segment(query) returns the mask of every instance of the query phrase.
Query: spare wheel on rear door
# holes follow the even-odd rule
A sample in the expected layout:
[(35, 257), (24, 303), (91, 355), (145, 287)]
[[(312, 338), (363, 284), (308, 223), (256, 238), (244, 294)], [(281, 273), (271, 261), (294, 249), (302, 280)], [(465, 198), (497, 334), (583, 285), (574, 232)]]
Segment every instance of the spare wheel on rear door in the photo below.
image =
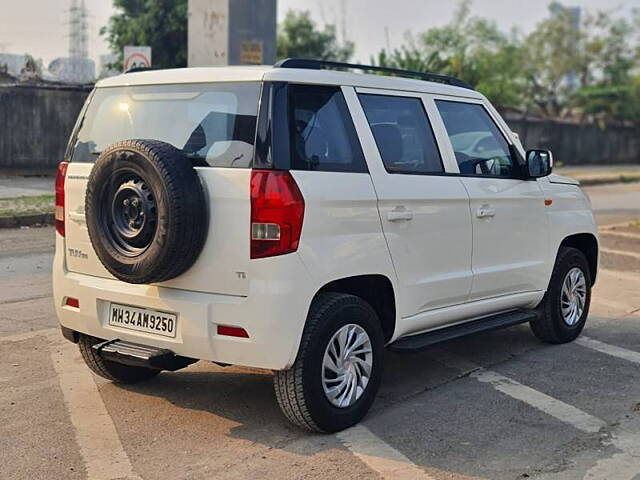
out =
[(207, 208), (203, 187), (191, 162), (182, 152), (169, 144), (153, 140), (127, 140), (113, 144), (102, 152), (90, 174), (86, 191), (85, 206), (87, 226), (92, 245), (100, 261), (111, 274), (122, 281), (139, 284), (161, 282), (180, 275), (192, 266), (202, 250), (207, 232)]

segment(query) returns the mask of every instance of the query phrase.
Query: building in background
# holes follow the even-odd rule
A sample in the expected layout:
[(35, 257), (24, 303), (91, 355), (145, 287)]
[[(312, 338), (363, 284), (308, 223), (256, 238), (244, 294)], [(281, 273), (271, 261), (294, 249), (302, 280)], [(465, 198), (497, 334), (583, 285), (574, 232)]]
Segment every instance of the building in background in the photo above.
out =
[(277, 0), (188, 0), (188, 67), (234, 65), (271, 64), (275, 62), (276, 52)]
[(20, 74), (26, 64), (27, 59), (26, 55), (6, 53), (0, 53), (0, 71), (3, 73), (15, 78), (19, 77)]

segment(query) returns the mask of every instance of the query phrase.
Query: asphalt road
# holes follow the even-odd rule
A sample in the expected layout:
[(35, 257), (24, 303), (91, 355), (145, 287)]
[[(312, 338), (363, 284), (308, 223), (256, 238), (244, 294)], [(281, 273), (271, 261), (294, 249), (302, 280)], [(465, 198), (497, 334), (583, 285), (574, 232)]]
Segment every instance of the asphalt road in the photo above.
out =
[(617, 224), (640, 217), (640, 184), (590, 188), (589, 193), (603, 229), (603, 267), (593, 299), (592, 312), (581, 342), (560, 346), (543, 345), (523, 326), (449, 342), (420, 354), (404, 355), (386, 354), (383, 385), (373, 409), (361, 425), (337, 435), (311, 435), (289, 425), (276, 406), (269, 372), (198, 363), (180, 372), (164, 373), (151, 382), (129, 387), (119, 387), (89, 374), (73, 345), (60, 338), (52, 306), (50, 273), (53, 248), (53, 228), (0, 231), (0, 479), (239, 479), (243, 478), (300, 479), (376, 478), (437, 479), (640, 479), (640, 237)]

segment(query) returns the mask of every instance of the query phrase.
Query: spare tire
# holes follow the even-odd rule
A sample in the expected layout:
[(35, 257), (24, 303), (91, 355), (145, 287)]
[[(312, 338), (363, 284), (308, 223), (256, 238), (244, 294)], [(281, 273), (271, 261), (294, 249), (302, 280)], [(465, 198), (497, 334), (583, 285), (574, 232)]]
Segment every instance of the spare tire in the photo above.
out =
[(200, 253), (204, 244), (208, 227), (207, 206), (203, 187), (191, 162), (181, 151), (169, 144), (154, 140), (128, 140), (113, 144), (102, 152), (90, 174), (86, 191), (85, 210), (88, 231), (93, 248), (103, 265), (114, 277), (129, 283), (142, 284), (166, 281), (183, 273), (193, 265)]

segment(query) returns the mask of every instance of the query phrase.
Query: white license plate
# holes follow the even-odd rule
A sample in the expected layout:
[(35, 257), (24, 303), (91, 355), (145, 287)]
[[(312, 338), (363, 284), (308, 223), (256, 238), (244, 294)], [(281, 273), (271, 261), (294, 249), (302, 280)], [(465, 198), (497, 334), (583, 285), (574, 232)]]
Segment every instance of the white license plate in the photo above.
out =
[(176, 337), (177, 325), (177, 315), (169, 313), (140, 308), (120, 304), (110, 303), (108, 325), (132, 330), (174, 338)]

